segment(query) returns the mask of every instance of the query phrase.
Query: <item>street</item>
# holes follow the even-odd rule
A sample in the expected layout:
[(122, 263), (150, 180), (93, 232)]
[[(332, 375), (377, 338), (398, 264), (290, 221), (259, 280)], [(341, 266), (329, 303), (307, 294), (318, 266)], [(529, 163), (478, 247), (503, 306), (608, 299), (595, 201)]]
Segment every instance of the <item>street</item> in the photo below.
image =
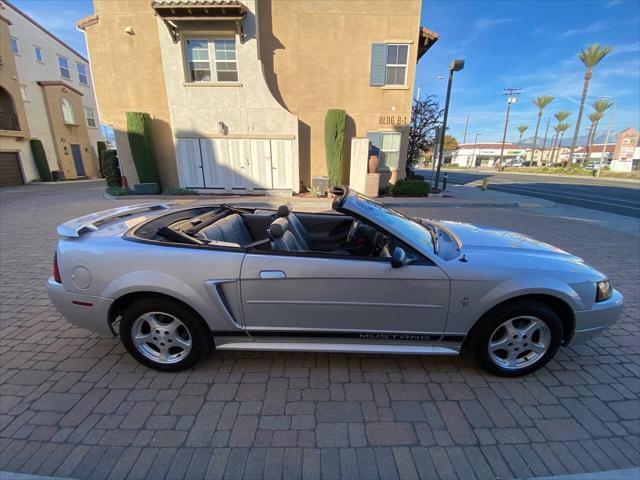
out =
[(549, 365), (533, 375), (509, 380), (483, 373), (469, 356), (408, 356), (308, 353), (212, 352), (208, 360), (191, 370), (173, 374), (147, 369), (129, 356), (116, 338), (105, 337), (70, 326), (48, 300), (44, 285), (50, 274), (56, 239), (55, 226), (70, 218), (141, 200), (110, 201), (102, 198), (102, 182), (70, 182), (59, 185), (31, 185), (0, 189), (0, 359), (0, 471), (74, 478), (116, 479), (203, 478), (255, 479), (270, 478), (374, 479), (453, 478), (521, 478), (582, 473), (636, 467), (640, 456), (640, 334), (638, 305), (640, 300), (640, 238), (574, 219), (550, 215), (545, 208), (450, 204), (445, 197), (429, 207), (426, 200), (401, 210), (409, 214), (493, 225), (527, 234), (578, 255), (607, 274), (626, 299), (623, 317), (602, 335), (582, 345), (561, 349)]
[[(483, 178), (489, 178), (489, 189), (547, 199), (555, 202), (640, 218), (640, 182), (624, 182), (602, 178), (595, 178), (575, 176), (569, 177), (536, 174), (502, 173), (496, 171), (462, 170), (441, 170), (441, 182), (445, 172), (448, 174), (448, 181), (453, 184), (469, 184), (475, 182), (479, 185)], [(427, 180), (431, 177), (431, 170), (418, 170), (417, 173), (423, 174)]]

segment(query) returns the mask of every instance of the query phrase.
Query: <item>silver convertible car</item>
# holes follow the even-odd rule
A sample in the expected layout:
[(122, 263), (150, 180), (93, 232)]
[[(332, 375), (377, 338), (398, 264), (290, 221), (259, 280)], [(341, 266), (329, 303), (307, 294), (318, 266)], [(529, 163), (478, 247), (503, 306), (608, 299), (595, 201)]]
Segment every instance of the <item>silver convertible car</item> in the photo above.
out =
[(286, 204), (274, 210), (223, 205), (195, 205), (148, 204), (118, 208), (75, 219), (60, 225), (52, 278), (48, 282), (48, 295), (71, 324), (106, 335), (119, 335), (129, 353), (148, 367), (166, 371), (185, 369), (207, 356), (211, 350), (268, 350), (410, 354), (455, 354), (465, 348), (472, 352), (480, 366), (498, 375), (515, 376), (530, 373), (545, 365), (562, 345), (576, 344), (598, 334), (620, 317), (624, 297), (612, 288), (606, 276), (569, 253), (520, 234), (477, 225), (408, 217), (345, 187), (335, 188), (332, 213), (296, 213)]

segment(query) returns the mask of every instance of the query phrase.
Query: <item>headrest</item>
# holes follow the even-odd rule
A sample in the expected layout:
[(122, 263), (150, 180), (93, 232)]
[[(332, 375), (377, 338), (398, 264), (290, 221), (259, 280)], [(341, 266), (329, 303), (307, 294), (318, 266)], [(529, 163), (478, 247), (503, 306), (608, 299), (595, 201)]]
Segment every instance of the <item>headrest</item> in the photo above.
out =
[(280, 217), (284, 217), (288, 216), (292, 209), (290, 204), (285, 204), (287, 205), (282, 205), (278, 207), (277, 212), (277, 216)]
[(282, 237), (287, 230), (288, 226), (288, 221), (284, 218), (279, 218), (270, 224), (268, 231), (270, 235), (274, 238)]

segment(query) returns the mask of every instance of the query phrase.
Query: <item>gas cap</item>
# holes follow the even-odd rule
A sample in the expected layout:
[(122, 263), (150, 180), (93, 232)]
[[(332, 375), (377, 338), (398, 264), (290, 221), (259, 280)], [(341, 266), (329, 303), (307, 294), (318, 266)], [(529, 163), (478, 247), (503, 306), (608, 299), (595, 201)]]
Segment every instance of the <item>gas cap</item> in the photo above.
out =
[(89, 271), (86, 267), (82, 266), (77, 266), (72, 273), (71, 278), (75, 286), (80, 289), (86, 289), (90, 286), (91, 282), (91, 275)]

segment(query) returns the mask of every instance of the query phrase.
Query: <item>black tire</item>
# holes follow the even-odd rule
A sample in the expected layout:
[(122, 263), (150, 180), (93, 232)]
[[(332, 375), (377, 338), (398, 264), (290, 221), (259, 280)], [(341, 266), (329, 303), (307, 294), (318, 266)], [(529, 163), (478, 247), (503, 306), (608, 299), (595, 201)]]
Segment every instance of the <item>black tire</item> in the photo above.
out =
[[(563, 336), (563, 323), (555, 311), (543, 303), (532, 301), (526, 301), (521, 303), (513, 303), (498, 307), (490, 312), (481, 319), (471, 332), (468, 345), (476, 360), (482, 368), (490, 373), (506, 377), (516, 377), (529, 374), (541, 368), (554, 357), (561, 343)], [(495, 341), (494, 331), (499, 337), (500, 331), (495, 331), (505, 322), (518, 317), (533, 317), (545, 323), (550, 333), (547, 350), (530, 364), (520, 367), (506, 368), (495, 360), (489, 352), (489, 343), (493, 336)], [(507, 350), (503, 350), (501, 354), (505, 355)], [(526, 342), (519, 337), (518, 341)], [(524, 352), (526, 347), (522, 347)]]
[[(212, 344), (212, 334), (205, 322), (196, 314), (181, 303), (169, 299), (154, 297), (145, 297), (135, 301), (124, 310), (119, 328), (122, 344), (133, 357), (146, 366), (161, 371), (178, 371), (187, 369), (205, 358), (211, 350)], [(174, 317), (183, 325), (179, 327), (183, 337), (190, 341), (190, 350), (182, 357), (174, 360), (170, 363), (156, 361), (143, 353), (135, 344), (133, 338), (133, 330), (137, 320), (142, 316), (151, 312), (163, 314), (157, 318), (169, 321), (170, 316)], [(147, 351), (153, 352), (153, 348), (159, 348), (152, 344), (148, 344)]]

